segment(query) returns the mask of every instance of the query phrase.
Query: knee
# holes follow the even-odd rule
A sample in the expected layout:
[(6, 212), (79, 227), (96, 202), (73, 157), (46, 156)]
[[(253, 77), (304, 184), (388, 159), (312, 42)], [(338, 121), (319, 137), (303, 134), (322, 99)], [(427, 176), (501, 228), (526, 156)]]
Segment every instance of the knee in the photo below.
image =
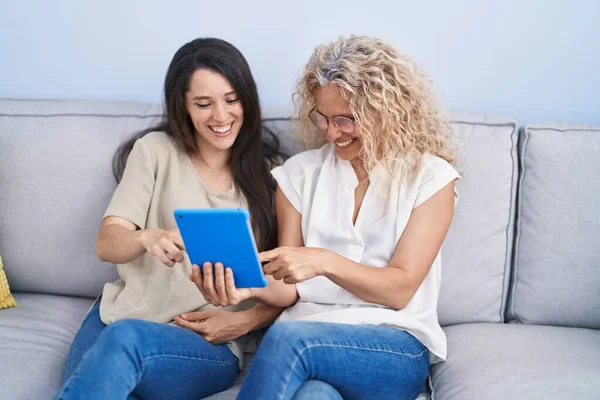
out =
[(341, 394), (332, 386), (322, 381), (318, 380), (308, 380), (302, 385), (293, 398), (293, 400), (310, 400), (314, 399), (333, 400), (343, 400)]
[(114, 322), (106, 327), (98, 339), (97, 345), (103, 349), (101, 350), (107, 353), (116, 352), (126, 352), (135, 350), (144, 346), (143, 341), (145, 337), (144, 321), (132, 319), (125, 319)]

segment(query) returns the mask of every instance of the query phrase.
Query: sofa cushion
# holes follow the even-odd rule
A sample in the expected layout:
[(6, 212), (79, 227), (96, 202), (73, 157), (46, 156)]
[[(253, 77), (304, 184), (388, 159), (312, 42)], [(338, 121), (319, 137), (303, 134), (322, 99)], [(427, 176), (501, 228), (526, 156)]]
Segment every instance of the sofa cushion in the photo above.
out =
[(442, 282), (438, 306), (439, 322), (444, 325), (473, 322), (499, 322), (503, 320), (508, 293), (514, 226), (514, 213), (516, 197), (516, 184), (518, 165), (516, 149), (518, 130), (514, 121), (480, 114), (453, 113), (452, 118), (456, 134), (458, 164), (457, 168), (463, 177), (457, 184), (459, 197), (452, 224), (442, 249)]
[(0, 397), (10, 393), (10, 399), (22, 400), (49, 399), (60, 386), (66, 358), (72, 341), (83, 319), (94, 301), (90, 299), (51, 295), (23, 293), (14, 293), (18, 303), (18, 307), (0, 311)]
[(112, 155), (124, 137), (156, 123), (161, 112), (158, 107), (143, 104), (108, 102), (8, 100), (0, 98), (0, 246), (6, 267), (6, 272), (13, 290), (94, 297), (98, 295), (104, 283), (116, 279), (116, 269), (112, 265), (100, 263), (95, 254), (95, 241), (101, 219), (116, 185), (111, 168)]
[(477, 399), (579, 399), (598, 399), (597, 379), (600, 374), (600, 331), (590, 329), (512, 324), (485, 324), (469, 324), (446, 327), (445, 331), (448, 339), (448, 357), (446, 362), (434, 365), (431, 374), (435, 400), (458, 399), (462, 400)]
[(600, 128), (559, 125), (530, 125), (525, 127), (521, 148), (522, 169), (520, 177), (520, 196), (518, 206), (517, 240), (509, 317), (525, 323), (596, 328), (600, 328), (600, 161)]
[[(463, 175), (457, 186), (460, 198), (456, 207), (454, 219), (443, 248), (442, 284), (438, 306), (439, 321), (443, 325), (473, 322), (503, 322), (507, 302), (514, 228), (514, 213), (516, 197), (516, 184), (518, 171), (516, 123), (512, 120), (475, 113), (454, 113), (450, 116), (454, 124), (458, 161), (458, 171)], [(280, 138), (284, 150), (291, 154), (304, 149), (304, 142), (296, 122), (288, 119), (270, 119), (267, 124)]]

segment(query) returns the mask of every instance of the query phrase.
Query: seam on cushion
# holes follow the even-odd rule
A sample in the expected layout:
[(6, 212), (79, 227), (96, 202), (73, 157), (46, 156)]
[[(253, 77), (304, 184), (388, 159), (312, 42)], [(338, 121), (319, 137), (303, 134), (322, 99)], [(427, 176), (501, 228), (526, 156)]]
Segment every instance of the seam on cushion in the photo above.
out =
[(516, 127), (516, 123), (517, 122), (513, 121), (502, 123), (496, 123), (476, 122), (472, 122), (460, 120), (451, 120), (450, 123), (455, 124), (475, 125), (492, 126), (499, 127), (503, 127), (507, 126)]
[[(97, 101), (104, 102), (101, 100), (72, 99), (58, 98), (33, 98), (11, 97), (0, 97), (0, 101), (4, 101), (27, 102), (81, 102), (79, 101), (86, 102), (92, 102)], [(136, 103), (135, 101), (127, 102), (129, 101), (121, 101), (125, 103)], [(116, 100), (112, 102), (121, 102)], [(109, 99), (108, 102), (111, 102)], [(142, 102), (138, 102), (142, 104)]]
[[(144, 118), (148, 118), (163, 117), (163, 115), (161, 114), (137, 115), (133, 114), (110, 114), (76, 113), (47, 114), (10, 114), (0, 113), (0, 117), (53, 117), (76, 116), (106, 117), (127, 117)], [(291, 121), (296, 121), (291, 119), (283, 117), (276, 118), (266, 118), (261, 121), (263, 122)]]
[(287, 121), (293, 122), (299, 120), (296, 118), (278, 117), (271, 117), (269, 118), (264, 118), (263, 117), (262, 122), (268, 122)]
[(114, 118), (118, 117), (135, 118), (152, 118), (163, 117), (163, 114), (142, 115), (126, 114), (101, 114), (73, 113), (51, 114), (6, 114), (0, 113), (0, 117), (14, 117), (39, 118), (62, 117), (105, 117)]
[(538, 130), (536, 131), (550, 130), (562, 132), (573, 131), (595, 132), (600, 132), (600, 127), (596, 128), (591, 127), (589, 128), (558, 128), (546, 127), (548, 128), (542, 127), (528, 127), (526, 128), (530, 131)]
[[(455, 124), (475, 125), (494, 126), (500, 127), (507, 126), (511, 126), (516, 127), (516, 123), (514, 121), (508, 122), (503, 123), (503, 122), (496, 123), (486, 122), (472, 122), (464, 120), (451, 120), (450, 123)], [(293, 122), (298, 120), (297, 118), (277, 117), (269, 117), (262, 120), (263, 122), (267, 122), (288, 121)]]
[[(511, 227), (511, 222), (515, 221), (514, 217), (517, 186), (515, 185), (515, 181), (518, 176), (518, 159), (514, 159), (518, 150), (518, 131), (517, 124), (513, 123), (512, 125), (513, 129), (510, 136), (511, 144), (511, 149), (510, 153), (512, 164), (511, 184), (509, 204), (509, 212), (507, 224), (505, 231), (505, 243), (506, 243), (501, 296), (501, 302), (499, 312), (500, 322), (504, 324), (505, 320), (506, 307), (508, 300), (508, 292), (507, 283), (510, 284), (510, 275), (512, 270), (511, 266), (512, 262), (512, 254), (514, 250), (514, 225), (512, 226), (513, 230), (513, 235), (512, 240), (509, 240)], [(507, 278), (507, 272), (509, 276)]]
[(25, 98), (5, 97), (1, 97), (0, 100), (4, 100), (20, 102), (26, 102), (30, 101), (35, 102), (56, 101), (70, 101), (66, 99), (57, 99), (37, 98)]
[(521, 194), (521, 188), (519, 183), (522, 167), (522, 160), (519, 156), (524, 133), (524, 128), (519, 128), (515, 152), (517, 159), (516, 186), (514, 208), (511, 213), (514, 220), (512, 232), (513, 236), (511, 253), (510, 254), (510, 269), (508, 275), (507, 287), (506, 304), (503, 315), (505, 319), (504, 322), (513, 322), (511, 306), (513, 297), (513, 282), (515, 271), (517, 239), (517, 225), (520, 219), (520, 216), (518, 204)]
[(429, 390), (430, 396), (430, 400), (435, 400), (435, 389), (433, 385), (431, 372), (431, 368), (430, 368), (427, 379), (427, 385)]
[(518, 182), (519, 192), (519, 196), (517, 199), (517, 214), (519, 217), (516, 224), (515, 249), (514, 254), (513, 273), (511, 279), (511, 286), (512, 284), (510, 311), (512, 318), (517, 322), (522, 322), (515, 312), (515, 306), (517, 294), (519, 253), (520, 247), (521, 226), (522, 218), (522, 206), (523, 188), (526, 174), (525, 159), (526, 148), (529, 138), (529, 129), (526, 124), (523, 128), (523, 142), (519, 153), (521, 162), (520, 174)]

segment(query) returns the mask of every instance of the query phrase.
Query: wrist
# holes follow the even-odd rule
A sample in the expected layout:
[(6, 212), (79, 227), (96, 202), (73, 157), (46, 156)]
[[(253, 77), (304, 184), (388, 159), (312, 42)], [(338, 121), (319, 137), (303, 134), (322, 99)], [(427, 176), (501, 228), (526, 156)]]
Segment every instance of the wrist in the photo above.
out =
[(136, 237), (136, 239), (139, 245), (143, 247), (144, 249), (146, 248), (145, 243), (146, 238), (147, 234), (147, 230), (145, 229), (140, 229), (142, 230), (135, 231)]
[(324, 254), (323, 261), (320, 265), (320, 269), (319, 274), (329, 278), (335, 275), (336, 273), (338, 262), (338, 258), (339, 258), (338, 254), (328, 250), (323, 249)]
[(264, 290), (264, 288), (249, 288), (250, 294), (249, 299), (258, 302), (262, 302), (263, 298), (262, 293)]
[(252, 312), (253, 308), (242, 311), (234, 312), (237, 317), (237, 326), (245, 335), (253, 330), (253, 323), (255, 319)]

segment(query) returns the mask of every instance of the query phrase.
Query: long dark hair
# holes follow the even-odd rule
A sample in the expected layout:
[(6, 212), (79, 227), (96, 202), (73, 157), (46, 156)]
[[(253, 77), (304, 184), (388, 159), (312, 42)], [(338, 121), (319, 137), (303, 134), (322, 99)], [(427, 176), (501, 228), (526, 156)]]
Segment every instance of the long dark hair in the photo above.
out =
[(123, 174), (128, 157), (136, 140), (153, 131), (163, 131), (175, 140), (178, 145), (188, 153), (196, 153), (198, 149), (194, 127), (186, 109), (185, 95), (188, 90), (192, 74), (199, 69), (207, 69), (222, 75), (228, 80), (240, 99), (244, 114), (244, 120), (238, 136), (232, 146), (229, 159), (235, 187), (246, 197), (259, 250), (269, 249), (277, 246), (277, 226), (274, 211), (274, 196), (275, 182), (269, 172), (269, 166), (284, 156), (279, 150), (279, 140), (271, 131), (263, 127), (257, 89), (247, 61), (238, 49), (224, 40), (212, 38), (198, 38), (184, 45), (175, 54), (169, 66), (164, 83), (164, 119), (159, 125), (138, 133), (118, 148), (113, 158), (113, 173), (118, 183)]

